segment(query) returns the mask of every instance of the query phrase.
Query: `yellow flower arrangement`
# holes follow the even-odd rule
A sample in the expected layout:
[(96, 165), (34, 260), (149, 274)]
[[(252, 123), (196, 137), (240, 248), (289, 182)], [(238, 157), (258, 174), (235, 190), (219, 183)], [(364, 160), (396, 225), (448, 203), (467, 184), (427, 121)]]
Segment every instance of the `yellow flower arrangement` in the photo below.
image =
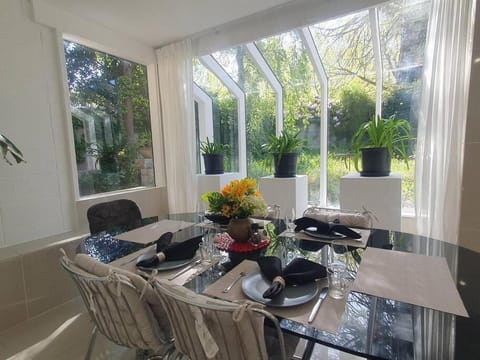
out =
[(203, 201), (207, 203), (209, 212), (227, 218), (246, 218), (253, 215), (263, 216), (266, 210), (266, 205), (262, 196), (258, 190), (256, 180), (249, 178), (245, 178), (240, 180), (233, 180), (229, 183), (219, 192), (212, 191), (204, 193), (201, 197)]

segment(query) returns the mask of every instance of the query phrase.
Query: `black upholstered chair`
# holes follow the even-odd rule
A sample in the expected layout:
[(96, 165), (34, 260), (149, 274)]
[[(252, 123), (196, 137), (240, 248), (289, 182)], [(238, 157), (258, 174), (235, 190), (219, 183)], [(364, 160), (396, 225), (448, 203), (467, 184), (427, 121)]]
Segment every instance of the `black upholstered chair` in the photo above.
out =
[(124, 231), (134, 229), (143, 225), (141, 212), (138, 206), (134, 201), (126, 199), (120, 199), (107, 202), (99, 203), (92, 206), (87, 210), (87, 217), (91, 234), (96, 234), (103, 231), (118, 227), (122, 227)]

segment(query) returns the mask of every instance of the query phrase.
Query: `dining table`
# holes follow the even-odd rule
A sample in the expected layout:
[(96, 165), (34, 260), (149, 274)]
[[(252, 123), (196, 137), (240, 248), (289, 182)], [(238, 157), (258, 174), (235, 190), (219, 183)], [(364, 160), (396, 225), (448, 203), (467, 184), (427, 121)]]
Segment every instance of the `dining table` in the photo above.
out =
[[(303, 359), (309, 359), (316, 343), (368, 359), (480, 359), (480, 342), (476, 337), (480, 331), (480, 253), (446, 242), (418, 235), (397, 231), (378, 229), (369, 229), (362, 247), (348, 247), (353, 265), (348, 267), (353, 283), (347, 295), (337, 307), (340, 311), (333, 327), (318, 322), (310, 323), (297, 316), (289, 316), (296, 311), (265, 307), (278, 317), (282, 332), (307, 340)], [(328, 246), (310, 248), (307, 238), (286, 233), (283, 220), (272, 220), (276, 234), (275, 249), (266, 247), (251, 257), (246, 256), (244, 261), (224, 251), (219, 252), (215, 260), (198, 267), (199, 271), (185, 275), (182, 285), (198, 293), (215, 296), (214, 288), (227, 284), (246, 268), (255, 269), (257, 256), (266, 253), (280, 257), (285, 264), (297, 257), (304, 257), (322, 263), (326, 258), (325, 252)], [(121, 239), (124, 232), (121, 227), (86, 237), (78, 250), (106, 263), (135, 270), (134, 261), (153, 242), (138, 242)], [(160, 215), (159, 221), (183, 222), (184, 226), (174, 233), (174, 241), (182, 241), (187, 238), (202, 236), (206, 242), (225, 232), (225, 228), (206, 221), (202, 213)], [(454, 295), (458, 295), (457, 306), (465, 311), (446, 310), (428, 302), (420, 296), (419, 302), (410, 301), (408, 296), (415, 296), (422, 279), (427, 279), (426, 291), (436, 290), (434, 282), (453, 282), (452, 294), (444, 293), (436, 296), (441, 304), (456, 300)], [(365, 292), (356, 275), (366, 284), (380, 277), (390, 270), (394, 272), (390, 277), (384, 276), (386, 293)], [(428, 265), (430, 259), (439, 259), (446, 264), (448, 281), (443, 273)], [(308, 315), (317, 301), (316, 297), (301, 306)], [(230, 296), (241, 296), (242, 282), (240, 278)], [(392, 259), (401, 258), (404, 254), (406, 259), (395, 265)], [(395, 298), (389, 298), (391, 291), (396, 294)], [(375, 267), (376, 263), (383, 264), (384, 268)], [(331, 307), (335, 307), (335, 302), (330, 298)], [(374, 267), (367, 271), (367, 263)]]

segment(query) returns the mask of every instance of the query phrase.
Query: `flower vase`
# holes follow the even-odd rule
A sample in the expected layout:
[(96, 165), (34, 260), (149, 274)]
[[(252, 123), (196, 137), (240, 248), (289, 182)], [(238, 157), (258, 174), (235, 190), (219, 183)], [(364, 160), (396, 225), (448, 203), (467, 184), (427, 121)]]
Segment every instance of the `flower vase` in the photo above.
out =
[(239, 219), (231, 219), (228, 225), (227, 229), (227, 233), (237, 242), (246, 242), (251, 238), (252, 232), (251, 226), (252, 222), (250, 218), (243, 218)]

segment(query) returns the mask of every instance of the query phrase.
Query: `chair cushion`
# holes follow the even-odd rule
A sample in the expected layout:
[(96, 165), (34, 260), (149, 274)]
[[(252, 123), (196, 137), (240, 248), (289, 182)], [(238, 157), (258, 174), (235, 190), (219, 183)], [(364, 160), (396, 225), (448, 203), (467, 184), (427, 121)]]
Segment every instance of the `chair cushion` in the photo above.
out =
[[(101, 277), (108, 276), (112, 271), (126, 277), (132, 284), (135, 287), (139, 294), (143, 292), (143, 298), (151, 311), (159, 326), (160, 336), (164, 339), (171, 339), (173, 336), (168, 318), (151, 285), (140, 276), (131, 272), (102, 263), (91, 257), (85, 254), (77, 254), (74, 261), (76, 265), (88, 273)], [(138, 302), (137, 298), (134, 303)]]

